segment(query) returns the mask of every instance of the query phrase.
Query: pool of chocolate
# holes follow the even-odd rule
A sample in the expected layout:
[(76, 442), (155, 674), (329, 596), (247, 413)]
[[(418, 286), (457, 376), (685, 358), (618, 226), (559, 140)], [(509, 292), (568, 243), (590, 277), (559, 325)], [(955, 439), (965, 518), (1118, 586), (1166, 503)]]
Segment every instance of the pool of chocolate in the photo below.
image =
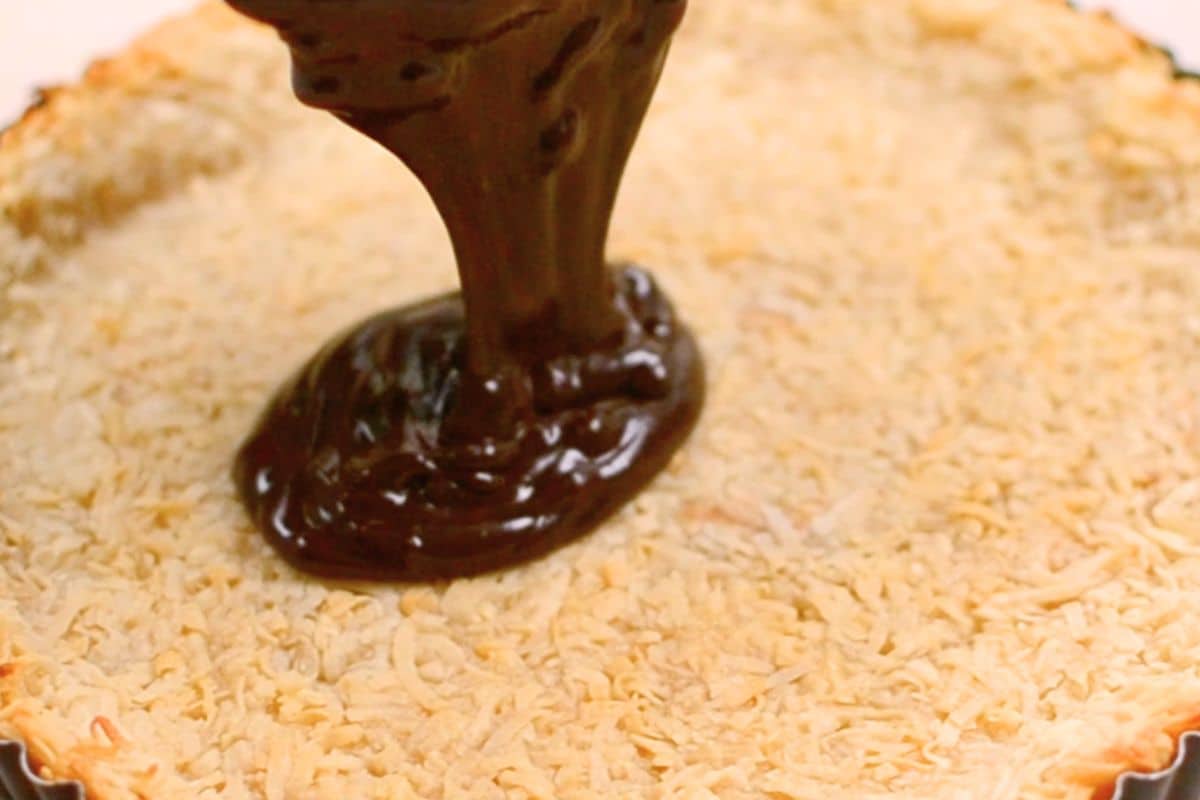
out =
[(611, 268), (604, 259), (608, 227), (620, 180), (686, 5), (685, 0), (347, 0), (337, 3), (282, 0), (231, 0), (236, 8), (276, 27), (292, 50), (296, 94), (380, 143), (407, 164), (427, 188), (451, 235), (462, 293), (398, 309), (369, 320), (330, 343), (281, 390), (238, 455), (235, 473), (242, 499), (260, 529), (287, 560), (307, 572), (341, 578), (423, 580), (475, 574), (531, 559), (588, 532), (630, 499), (666, 465), (697, 421), (704, 395), (703, 363), (693, 338), (647, 272), (633, 267)]

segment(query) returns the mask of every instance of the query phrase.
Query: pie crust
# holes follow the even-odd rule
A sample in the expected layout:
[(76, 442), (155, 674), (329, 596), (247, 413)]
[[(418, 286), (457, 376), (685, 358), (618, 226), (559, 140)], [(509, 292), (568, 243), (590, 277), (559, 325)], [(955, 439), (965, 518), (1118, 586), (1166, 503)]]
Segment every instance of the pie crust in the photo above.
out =
[(610, 252), (652, 267), (699, 335), (711, 369), (710, 401), (698, 433), (654, 486), (598, 533), (524, 569), (440, 586), (333, 585), (294, 574), (254, 534), (235, 500), (229, 470), (233, 451), (276, 384), (333, 332), (373, 311), (454, 286), (448, 241), (418, 184), (376, 146), (291, 99), (285, 50), (270, 33), (213, 4), (157, 30), (71, 88), (52, 91), (0, 143), (0, 737), (23, 739), (48, 776), (83, 781), (91, 798), (825, 798), (1083, 798), (1122, 769), (1164, 764), (1176, 733), (1200, 719), (1200, 248), (1200, 82), (1174, 80), (1169, 59), (1104, 18), (1041, 0), (709, 0), (693, 4), (625, 183)]

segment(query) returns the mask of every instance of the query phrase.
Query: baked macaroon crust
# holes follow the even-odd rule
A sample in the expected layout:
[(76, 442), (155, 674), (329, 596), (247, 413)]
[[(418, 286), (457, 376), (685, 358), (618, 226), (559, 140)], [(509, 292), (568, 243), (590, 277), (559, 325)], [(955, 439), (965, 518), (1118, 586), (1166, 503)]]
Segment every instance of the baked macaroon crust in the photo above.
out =
[(325, 584), (290, 572), (254, 534), (236, 501), (228, 471), (234, 450), (276, 385), (334, 331), (373, 312), (455, 285), (446, 235), (416, 182), (376, 146), (291, 99), (285, 50), (272, 34), (213, 4), (158, 29), (71, 88), (54, 91), (0, 140), (0, 671), (0, 736), (23, 739), (48, 776), (82, 780), (92, 798), (644, 797), (1083, 798), (1119, 771), (1165, 762), (1173, 733), (1200, 724), (1200, 415), (1200, 84), (1174, 80), (1169, 59), (1105, 19), (1042, 0), (709, 0), (690, 11), (631, 167), (614, 224), (612, 256), (649, 264), (697, 330), (710, 364), (710, 403), (697, 435), (655, 485), (599, 533), (525, 569), (439, 586)]

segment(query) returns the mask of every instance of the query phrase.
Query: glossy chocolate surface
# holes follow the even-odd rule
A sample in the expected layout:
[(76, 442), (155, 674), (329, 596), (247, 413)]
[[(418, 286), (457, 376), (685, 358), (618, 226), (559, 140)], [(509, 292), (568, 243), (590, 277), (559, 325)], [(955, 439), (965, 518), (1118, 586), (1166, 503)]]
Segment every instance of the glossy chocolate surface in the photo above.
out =
[(400, 157), (425, 185), (451, 234), (463, 293), (376, 316), (329, 344), (281, 390), (240, 452), (235, 473), (242, 498), (259, 527), (287, 561), (313, 574), (344, 578), (422, 580), (474, 574), (526, 561), (586, 533), (630, 499), (667, 464), (695, 424), (703, 400), (703, 367), (694, 341), (647, 273), (629, 266), (614, 271), (605, 262), (605, 243), (620, 179), (686, 4), (676, 0), (231, 0), (237, 9), (275, 26), (293, 50), (295, 91), (305, 103), (328, 110)]

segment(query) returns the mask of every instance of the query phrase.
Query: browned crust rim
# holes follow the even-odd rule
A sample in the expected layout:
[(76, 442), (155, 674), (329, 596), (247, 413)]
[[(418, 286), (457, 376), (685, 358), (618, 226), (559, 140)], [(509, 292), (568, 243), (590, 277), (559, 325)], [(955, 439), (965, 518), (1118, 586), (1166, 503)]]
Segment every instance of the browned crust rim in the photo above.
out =
[[(188, 62), (203, 36), (257, 24), (241, 18), (220, 0), (204, 0), (194, 11), (161, 23), (139, 37), (121, 54), (92, 62), (77, 83), (36, 88), (34, 98), (18, 119), (0, 130), (0, 153), (11, 150), (36, 136), (63, 134), (62, 126), (86, 121), (88, 115), (67, 108), (72, 102), (109, 89), (151, 88), (167, 79), (188, 76)], [(1169, 68), (1168, 81), (1190, 83), (1200, 80), (1200, 73), (1184, 68), (1169, 48), (1152, 42), (1128, 28), (1107, 10), (1091, 11), (1078, 8), (1076, 0), (1034, 0), (1052, 5), (1064, 5), (1080, 15), (1094, 19), (1114, 32), (1126, 36), (1147, 59), (1164, 59)], [(1189, 102), (1200, 121), (1200, 95)]]
[(1129, 35), (1139, 48), (1151, 55), (1156, 53), (1166, 59), (1170, 66), (1172, 77), (1177, 80), (1200, 80), (1200, 72), (1195, 72), (1182, 66), (1175, 52), (1168, 47), (1153, 42), (1141, 35), (1128, 29), (1109, 10), (1097, 10), (1089, 11), (1078, 6), (1078, 0), (1062, 0), (1066, 5), (1078, 14), (1091, 15), (1125, 34)]
[(0, 740), (0, 790), (6, 790), (17, 797), (33, 797), (39, 800), (78, 800), (83, 797), (83, 787), (77, 783), (56, 783), (44, 780), (37, 775), (37, 766), (29, 756), (23, 743)]
[[(45, 89), (18, 121), (0, 134), (0, 253), (0, 290), (41, 269), (51, 254), (74, 244), (96, 225), (114, 222), (148, 201), (166, 195), (196, 174), (216, 174), (232, 169), (266, 141), (266, 131), (281, 107), (265, 89), (278, 79), (282, 59), (264, 57), (273, 41), (263, 28), (245, 21), (218, 1), (209, 0), (192, 12), (159, 25), (115, 57), (95, 62), (75, 85)], [(259, 120), (247, 109), (263, 105)]]
[[(215, 37), (239, 30), (266, 29), (241, 17), (219, 0), (203, 0), (194, 11), (160, 24), (134, 41), (125, 51), (114, 57), (93, 62), (76, 84), (41, 88), (32, 103), (18, 120), (0, 132), (0, 246), (4, 241), (5, 227), (16, 227), (19, 237), (52, 247), (72, 243), (78, 236), (64, 236), (57, 229), (62, 225), (39, 225), (11, 207), (6, 187), (15, 164), (19, 168), (42, 156), (26, 153), (32, 143), (45, 140), (68, 142), (79, 140), (103, 111), (95, 98), (106, 97), (110, 103), (130, 102), (134, 98), (169, 94), (171, 85), (201, 79), (196, 66)], [(1181, 68), (1172, 53), (1129, 30), (1108, 12), (1077, 10), (1073, 0), (1022, 0), (1030, 13), (1056, 13), (1067, 7), (1095, 27), (1094, 38), (1105, 40), (1113, 51), (1113, 63), (1134, 67), (1140, 59), (1144, 68), (1161, 72), (1165, 109), (1191, 117), (1196, 122), (1196, 138), (1200, 139), (1200, 76)], [(29, 269), (0, 269), (0, 287), (7, 285)], [(150, 192), (125, 204), (119, 211), (126, 212), (157, 195)], [(890, 0), (901, 5), (912, 5), (917, 0)], [(1005, 4), (1010, 14), (1017, 3)], [(111, 223), (116, 216), (109, 214), (103, 220)], [(214, 90), (213, 79), (210, 74), (206, 81)], [(65, 201), (60, 197), (55, 200), (60, 207)]]
[(218, 0), (206, 0), (193, 11), (160, 23), (138, 37), (122, 52), (112, 57), (95, 60), (87, 67), (79, 80), (72, 84), (37, 87), (33, 101), (17, 119), (0, 131), (0, 152), (18, 147), (37, 136), (63, 134), (62, 126), (86, 121), (87, 115), (69, 107), (73, 102), (86, 99), (100, 92), (116, 89), (124, 91), (152, 89), (166, 79), (186, 77), (189, 73), (188, 64), (205, 36), (252, 24), (239, 18)]

